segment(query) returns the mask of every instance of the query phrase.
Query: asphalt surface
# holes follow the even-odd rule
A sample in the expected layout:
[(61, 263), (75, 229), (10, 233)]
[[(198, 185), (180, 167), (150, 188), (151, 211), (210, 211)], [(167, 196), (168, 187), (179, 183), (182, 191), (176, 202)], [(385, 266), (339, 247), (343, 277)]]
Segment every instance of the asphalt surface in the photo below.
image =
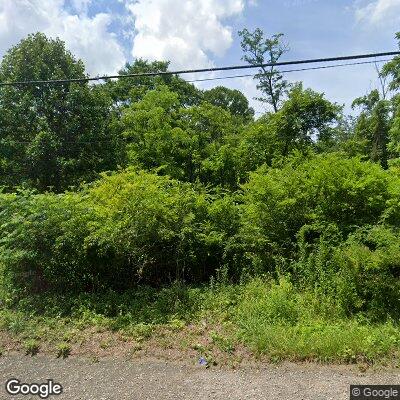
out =
[(0, 399), (36, 399), (40, 397), (24, 396), (12, 396), (6, 393), (5, 384), (8, 379), (16, 378), (25, 383), (42, 383), (52, 379), (63, 386), (63, 393), (58, 396), (51, 396), (50, 399), (121, 400), (173, 399), (192, 400), (196, 399), (235, 400), (253, 399), (257, 400), (282, 399), (308, 400), (349, 399), (349, 384), (400, 384), (400, 373), (396, 371), (387, 371), (359, 373), (355, 367), (323, 366), (312, 364), (288, 364), (277, 366), (264, 365), (260, 368), (244, 367), (238, 370), (209, 369), (199, 366), (189, 366), (150, 360), (131, 361), (112, 359), (106, 359), (95, 362), (85, 359), (73, 358), (62, 360), (41, 356), (32, 357), (17, 355), (0, 358), (0, 378), (1, 384)]

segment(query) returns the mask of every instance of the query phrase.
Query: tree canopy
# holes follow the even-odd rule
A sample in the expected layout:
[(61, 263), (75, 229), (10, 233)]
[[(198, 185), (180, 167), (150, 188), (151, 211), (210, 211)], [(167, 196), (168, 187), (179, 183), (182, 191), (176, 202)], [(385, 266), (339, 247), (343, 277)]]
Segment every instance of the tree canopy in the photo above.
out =
[[(93, 179), (99, 171), (116, 168), (119, 158), (120, 138), (114, 136), (108, 128), (111, 106), (111, 99), (100, 88), (83, 83), (54, 84), (5, 86), (0, 88), (0, 155), (1, 183), (9, 187), (16, 185), (27, 184), (40, 190), (45, 190), (51, 187), (57, 192), (84, 181)], [(0, 81), (50, 80), (86, 77), (83, 62), (75, 59), (60, 40), (47, 39), (42, 33), (29, 36), (7, 52), (0, 65)]]

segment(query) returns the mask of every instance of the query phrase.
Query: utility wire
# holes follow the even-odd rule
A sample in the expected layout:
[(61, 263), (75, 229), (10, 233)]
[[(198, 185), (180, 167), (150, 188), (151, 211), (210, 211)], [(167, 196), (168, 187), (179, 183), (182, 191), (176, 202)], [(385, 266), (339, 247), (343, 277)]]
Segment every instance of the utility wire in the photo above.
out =
[[(335, 64), (327, 66), (313, 67), (298, 69), (282, 70), (278, 71), (281, 73), (285, 73), (300, 72), (304, 71), (326, 69), (342, 67), (351, 66), (363, 65), (377, 63), (392, 61), (389, 59), (382, 59), (380, 60), (369, 61), (363, 62), (353, 63)], [(186, 81), (190, 83), (196, 82), (209, 81), (229, 79), (247, 77), (253, 77), (255, 74), (245, 74), (243, 75), (239, 75), (220, 77), (208, 78), (202, 79), (192, 80)], [(87, 141), (80, 141), (79, 144), (92, 144), (104, 142), (125, 141), (128, 139), (120, 137), (116, 139), (110, 139)], [(24, 141), (12, 140), (6, 144), (23, 144), (32, 143), (29, 141)], [(68, 141), (64, 143), (78, 144), (76, 142), (72, 141)], [(256, 112), (256, 114), (265, 114), (262, 112)], [(141, 84), (138, 86), (147, 86), (142, 84)], [(124, 77), (126, 75), (120, 75)]]
[[(328, 69), (341, 67), (363, 65), (372, 64), (391, 61), (393, 59), (382, 59), (380, 60), (369, 61), (363, 62), (353, 63), (335, 64), (327, 66), (312, 67), (299, 69), (281, 70), (276, 71), (280, 73), (285, 73), (300, 72), (314, 70)], [(229, 79), (249, 77), (254, 77), (254, 74), (245, 74), (241, 75), (237, 75), (221, 77), (208, 78), (192, 80), (186, 81), (189, 83), (209, 81)]]
[(149, 72), (143, 73), (102, 76), (82, 78), (70, 79), (46, 80), (34, 80), (10, 82), (0, 82), (0, 86), (11, 86), (51, 84), (57, 84), (74, 83), (114, 79), (129, 78), (176, 75), (223, 71), (248, 69), (296, 65), (318, 63), (353, 60), (400, 55), (400, 51), (393, 52), (388, 52), (337, 57), (300, 60), (292, 61), (268, 63), (253, 65), (242, 65), (222, 67), (198, 69), (192, 69), (173, 71)]
[[(122, 137), (114, 137), (116, 138), (105, 139), (101, 139), (85, 141), (75, 140), (77, 141), (70, 140), (62, 141), (62, 143), (69, 144), (74, 144), (78, 145), (85, 144), (108, 143), (114, 142), (115, 143), (123, 142), (128, 140), (128, 138)], [(5, 139), (0, 139), (0, 145), (7, 146), (11, 146), (15, 144), (31, 144), (32, 142), (33, 141), (29, 141), (25, 140), (25, 141), (9, 139), (3, 140)]]

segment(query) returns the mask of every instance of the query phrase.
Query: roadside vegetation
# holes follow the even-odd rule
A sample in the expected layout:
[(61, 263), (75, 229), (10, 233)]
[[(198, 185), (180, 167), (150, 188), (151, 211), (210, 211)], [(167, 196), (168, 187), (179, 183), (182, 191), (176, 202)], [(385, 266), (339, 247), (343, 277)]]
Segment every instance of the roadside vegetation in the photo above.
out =
[(265, 278), (257, 278), (241, 284), (216, 284), (199, 287), (189, 287), (178, 284), (159, 290), (148, 287), (143, 287), (120, 294), (111, 291), (105, 294), (85, 294), (74, 297), (39, 296), (20, 303), (16, 309), (3, 309), (0, 314), (2, 348), (9, 352), (20, 351), (32, 356), (40, 352), (61, 358), (73, 355), (82, 355), (95, 360), (99, 357), (117, 355), (129, 358), (145, 356), (155, 356), (173, 360), (182, 358), (196, 364), (201, 356), (211, 365), (235, 367), (241, 364), (261, 360), (269, 362), (289, 361), (316, 361), (324, 363), (356, 363), (362, 366), (377, 364), (397, 367), (400, 350), (400, 330), (395, 320), (373, 321), (364, 315), (346, 316), (331, 299), (323, 299), (314, 293), (296, 290), (290, 282), (283, 278), (277, 283)]
[[(0, 87), (0, 339), (0, 354), (17, 350), (33, 356), (42, 350), (60, 358), (87, 352), (136, 355), (149, 354), (157, 349), (205, 358), (207, 365), (226, 363), (235, 365), (246, 359), (335, 362), (398, 365), (400, 345), (400, 114), (399, 104), (400, 58), (396, 58), (380, 71), (390, 86), (356, 99), (353, 106), (360, 110), (357, 117), (346, 117), (341, 106), (299, 83), (289, 84), (277, 70), (259, 71), (255, 78), (268, 111), (257, 119), (244, 94), (220, 86), (203, 92), (175, 75), (122, 79), (97, 85), (79, 84), (11, 86)], [(0, 64), (0, 81), (13, 81), (86, 77), (83, 64), (64, 48), (64, 44), (36, 33), (9, 51)], [(245, 61), (251, 64), (278, 60), (287, 50), (281, 34), (268, 40), (261, 30), (240, 32)], [(168, 70), (168, 63), (139, 60), (125, 68), (121, 74)]]

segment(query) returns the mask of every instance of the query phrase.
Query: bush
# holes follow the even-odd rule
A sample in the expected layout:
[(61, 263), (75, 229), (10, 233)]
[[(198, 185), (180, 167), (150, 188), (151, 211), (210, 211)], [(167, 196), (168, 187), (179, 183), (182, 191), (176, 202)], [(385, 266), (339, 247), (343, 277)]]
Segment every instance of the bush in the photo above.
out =
[(0, 227), (1, 231), (0, 252), (0, 264), (4, 270), (3, 287), (8, 287), (8, 293), (15, 291), (21, 294), (47, 290), (68, 291), (90, 291), (111, 288), (119, 290), (128, 288), (139, 282), (159, 284), (179, 279), (199, 282), (208, 278), (222, 265), (225, 242), (238, 228), (238, 211), (231, 196), (209, 195), (204, 188), (141, 171), (128, 170), (103, 176), (101, 180), (77, 193), (66, 193), (61, 195), (24, 192), (0, 196)]
[(400, 318), (400, 235), (399, 230), (378, 225), (370, 227), (361, 228), (354, 233), (343, 243), (336, 243), (322, 236), (313, 250), (308, 254), (304, 251), (298, 265), (298, 272), (306, 286), (314, 288), (319, 294), (333, 298), (339, 307), (348, 315), (362, 312), (374, 319), (383, 319), (389, 317)]
[(3, 283), (9, 294), (15, 292), (23, 293), (46, 290), (50, 288), (61, 289), (76, 287), (86, 287), (90, 282), (90, 265), (83, 242), (88, 234), (88, 222), (94, 218), (93, 211), (90, 207), (84, 194), (66, 193), (62, 195), (48, 194), (37, 194), (30, 192), (24, 191), (13, 195), (0, 195), (0, 227), (1, 231), (0, 250), (0, 264), (4, 267)]
[(211, 192), (200, 185), (185, 183), (152, 173), (130, 169), (111, 174), (104, 174), (100, 180), (74, 193), (54, 194), (38, 194), (27, 191), (0, 195), (0, 296), (9, 303), (15, 297), (45, 291), (55, 291), (59, 293), (105, 291), (120, 291), (133, 288), (138, 284), (160, 285), (178, 280), (194, 283), (204, 282), (214, 275), (222, 282), (252, 274), (269, 272), (271, 277), (286, 276), (295, 285), (316, 290), (330, 302), (334, 299), (342, 313), (368, 312), (380, 318), (387, 314), (394, 315), (398, 296), (399, 222), (397, 218), (399, 198), (399, 175), (371, 163), (364, 163), (357, 159), (343, 159), (334, 154), (305, 159), (292, 157), (281, 169), (264, 167), (253, 174), (242, 195), (215, 189)]
[(388, 189), (391, 196), (387, 204), (387, 208), (382, 216), (382, 222), (395, 227), (400, 228), (400, 166), (398, 167), (393, 167), (389, 169), (389, 173), (391, 177)]
[(245, 321), (248, 327), (254, 323), (259, 324), (261, 321), (266, 324), (284, 324), (292, 325), (296, 324), (300, 317), (297, 295), (291, 283), (286, 279), (282, 278), (278, 284), (271, 283), (267, 284), (260, 279), (256, 279), (251, 281), (245, 286), (237, 308), (236, 318), (240, 321)]
[(24, 344), (26, 355), (30, 355), (33, 356), (37, 355), (40, 349), (40, 345), (39, 344), (36, 340), (32, 339), (28, 339)]
[(204, 188), (148, 173), (130, 170), (117, 174), (107, 176), (90, 190), (90, 197), (96, 208), (96, 213), (100, 217), (92, 227), (92, 232), (86, 243), (99, 256), (98, 263), (104, 265), (104, 269), (118, 268), (126, 275), (118, 278), (120, 282), (132, 281), (133, 277), (139, 278), (142, 282), (159, 283), (181, 279), (198, 282), (210, 277), (221, 263), (226, 238), (237, 228), (237, 211), (231, 199), (208, 195)]
[(360, 226), (377, 223), (383, 216), (394, 195), (390, 188), (393, 180), (400, 186), (399, 177), (391, 174), (375, 164), (368, 162), (363, 162), (356, 158), (344, 159), (336, 153), (322, 156), (315, 156), (304, 162), (300, 162), (296, 159), (289, 161), (280, 169), (263, 166), (251, 175), (250, 181), (244, 185), (244, 200), (240, 238), (246, 245), (248, 255), (257, 270), (275, 270), (282, 260), (287, 264), (298, 257), (297, 238), (303, 226), (336, 226), (339, 233), (346, 237)]
[(339, 302), (348, 313), (367, 312), (371, 317), (381, 319), (388, 316), (398, 319), (400, 315), (400, 232), (379, 226), (368, 228), (361, 229), (351, 236), (346, 243), (335, 251), (332, 263), (338, 267), (339, 274), (337, 280), (337, 294)]

